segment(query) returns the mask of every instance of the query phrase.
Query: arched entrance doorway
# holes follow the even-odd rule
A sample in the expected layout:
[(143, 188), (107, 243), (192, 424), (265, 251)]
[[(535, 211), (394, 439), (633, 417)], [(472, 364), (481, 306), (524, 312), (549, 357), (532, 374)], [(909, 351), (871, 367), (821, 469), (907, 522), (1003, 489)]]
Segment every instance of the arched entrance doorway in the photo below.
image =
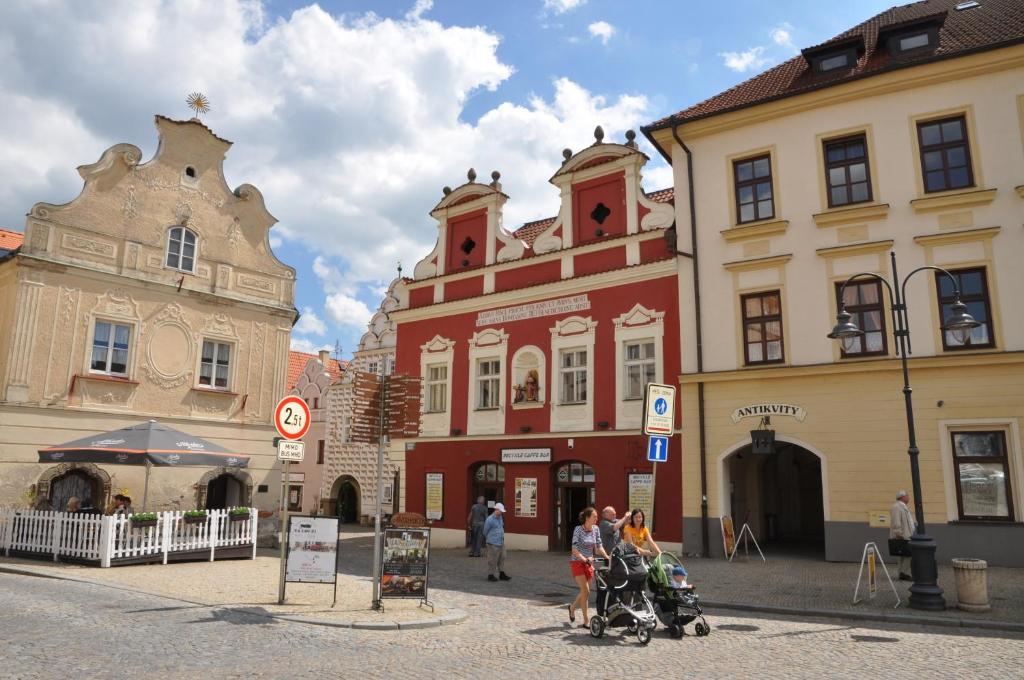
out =
[(37, 507), (46, 507), (58, 511), (65, 511), (69, 498), (77, 497), (85, 507), (86, 500), (93, 507), (105, 510), (109, 502), (111, 480), (109, 475), (96, 465), (89, 463), (64, 463), (47, 469), (40, 476), (36, 486), (37, 499), (45, 499), (46, 503)]
[(333, 484), (332, 495), (336, 515), (342, 524), (357, 523), (361, 515), (360, 500), (360, 489), (357, 481), (352, 476), (342, 476)]
[(560, 465), (553, 469), (555, 491), (554, 526), (549, 545), (552, 550), (569, 550), (573, 531), (578, 522), (578, 515), (586, 507), (595, 503), (595, 486), (596, 478), (594, 470), (590, 465), (580, 462), (568, 462)]
[(504, 503), (505, 470), (503, 465), (494, 463), (481, 463), (471, 467), (470, 482), (470, 500), (475, 503), (477, 497), (483, 496), (488, 508), (492, 508), (496, 502)]
[(796, 443), (777, 439), (771, 454), (753, 454), (749, 445), (742, 446), (724, 459), (722, 468), (725, 496), (725, 509), (733, 517), (737, 532), (746, 521), (758, 541), (775, 552), (823, 557), (825, 552), (825, 504), (823, 459), (816, 453)]
[(205, 509), (222, 509), (230, 507), (237, 507), (242, 505), (242, 484), (233, 476), (224, 472), (208, 482), (207, 487)]

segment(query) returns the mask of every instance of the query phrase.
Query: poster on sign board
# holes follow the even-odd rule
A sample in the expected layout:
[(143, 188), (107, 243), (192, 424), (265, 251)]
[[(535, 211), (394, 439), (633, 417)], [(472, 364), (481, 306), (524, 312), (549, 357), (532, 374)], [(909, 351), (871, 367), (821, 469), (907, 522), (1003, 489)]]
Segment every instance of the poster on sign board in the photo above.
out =
[(537, 496), (538, 482), (537, 478), (515, 478), (515, 517), (535, 518), (537, 515)]
[(443, 513), (443, 487), (444, 473), (427, 473), (425, 476), (426, 491), (425, 496), (426, 502), (425, 515), (428, 520), (438, 520), (442, 519)]
[(381, 598), (413, 598), (425, 600), (427, 596), (427, 584), (430, 528), (388, 528), (384, 530), (383, 541), (381, 579)]
[(286, 582), (323, 583), (335, 583), (337, 571), (338, 519), (325, 517), (291, 516), (288, 523), (288, 539), (286, 565)]
[(630, 473), (628, 477), (628, 503), (630, 510), (635, 509), (642, 509), (648, 524), (652, 524), (653, 510), (653, 475), (650, 473)]

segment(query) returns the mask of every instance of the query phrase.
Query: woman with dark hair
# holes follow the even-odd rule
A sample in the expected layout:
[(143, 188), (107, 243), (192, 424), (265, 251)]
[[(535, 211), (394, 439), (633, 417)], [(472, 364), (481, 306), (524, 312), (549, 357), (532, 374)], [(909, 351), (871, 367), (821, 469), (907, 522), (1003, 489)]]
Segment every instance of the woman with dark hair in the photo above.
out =
[[(662, 552), (654, 540), (645, 524), (645, 515), (642, 509), (635, 509), (631, 511), (628, 521), (622, 530), (623, 540), (633, 544), (643, 555), (648, 556), (657, 555)], [(645, 544), (650, 547), (645, 549)]]
[(570, 622), (575, 622), (575, 609), (582, 609), (584, 627), (588, 627), (590, 618), (588, 608), (590, 589), (590, 582), (594, 576), (594, 559), (597, 554), (607, 559), (608, 555), (601, 543), (600, 531), (597, 525), (599, 517), (597, 511), (592, 507), (587, 507), (579, 515), (580, 526), (575, 527), (572, 539), (572, 551), (570, 559), (570, 565), (573, 578), (579, 587), (579, 592), (575, 599), (568, 606)]

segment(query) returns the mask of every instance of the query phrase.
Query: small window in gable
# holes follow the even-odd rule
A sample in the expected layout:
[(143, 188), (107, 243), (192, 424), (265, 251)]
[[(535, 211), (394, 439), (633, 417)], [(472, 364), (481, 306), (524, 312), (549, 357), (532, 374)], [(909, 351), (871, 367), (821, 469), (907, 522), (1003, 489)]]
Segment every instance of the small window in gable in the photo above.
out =
[(915, 33), (902, 37), (898, 38), (898, 51), (905, 52), (921, 48), (926, 47), (930, 44), (930, 35), (928, 31)]
[(818, 70), (822, 72), (826, 72), (849, 66), (849, 55), (845, 52), (835, 55), (822, 57), (818, 62)]
[(192, 179), (196, 179), (196, 172), (195, 168), (191, 166), (187, 166), (185, 169), (185, 174), (188, 178)]
[(166, 260), (166, 266), (171, 268), (190, 273), (194, 273), (196, 244), (197, 240), (196, 234), (187, 228), (178, 226), (169, 230)]
[(469, 236), (467, 236), (460, 246), (461, 251), (467, 255), (468, 255), (473, 251), (476, 245), (475, 241)]

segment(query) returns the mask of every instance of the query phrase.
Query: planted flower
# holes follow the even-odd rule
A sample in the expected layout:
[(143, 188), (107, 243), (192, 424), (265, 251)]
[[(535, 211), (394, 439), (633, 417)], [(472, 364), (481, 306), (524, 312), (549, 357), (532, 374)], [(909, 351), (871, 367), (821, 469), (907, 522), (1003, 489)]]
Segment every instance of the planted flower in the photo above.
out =
[(152, 527), (156, 525), (158, 517), (156, 512), (143, 512), (133, 514), (130, 518), (132, 527), (137, 528)]
[(206, 510), (188, 510), (183, 513), (184, 522), (188, 524), (200, 524), (205, 522), (208, 516)]

